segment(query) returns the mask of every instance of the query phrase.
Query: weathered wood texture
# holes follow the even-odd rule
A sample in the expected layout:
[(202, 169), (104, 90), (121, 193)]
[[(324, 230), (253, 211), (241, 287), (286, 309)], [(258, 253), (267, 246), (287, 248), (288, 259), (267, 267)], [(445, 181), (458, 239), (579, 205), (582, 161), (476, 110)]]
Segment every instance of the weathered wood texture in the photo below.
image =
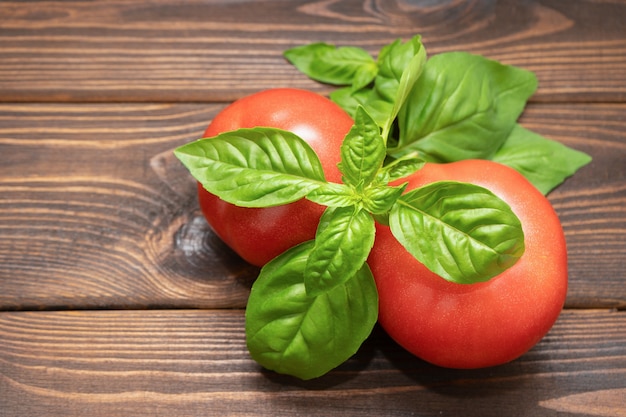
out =
[[(122, 0), (101, 1), (0, 1), (0, 416), (197, 416), (201, 415), (544, 416), (626, 416), (626, 312), (626, 229), (626, 2), (615, 0), (477, 0), (223, 1)], [(452, 50), (472, 51), (535, 71), (541, 85), (520, 122), (539, 133), (591, 154), (595, 160), (549, 196), (563, 223), (569, 248), (570, 286), (565, 310), (553, 330), (530, 353), (507, 365), (473, 372), (438, 369), (407, 354), (378, 328), (353, 359), (319, 380), (304, 382), (262, 370), (248, 356), (245, 345), (243, 308), (257, 269), (243, 263), (212, 234), (197, 207), (194, 182), (170, 153), (174, 147), (199, 137), (209, 121), (228, 102), (247, 93), (269, 87), (290, 86), (325, 92), (330, 88), (310, 82), (284, 61), (280, 53), (288, 47), (316, 41), (364, 47), (373, 53), (394, 38), (406, 38), (421, 32), (430, 54)]]
[(418, 360), (397, 347), (378, 328), (352, 359), (323, 377), (306, 382), (264, 371), (247, 356), (243, 331), (244, 319), (242, 311), (163, 311), (45, 312), (0, 312), (0, 335), (3, 345), (0, 355), (0, 390), (4, 404), (0, 415), (30, 416), (139, 415), (197, 416), (201, 415), (322, 416), (336, 415), (349, 416), (543, 416), (582, 415), (619, 417), (625, 414), (623, 400), (626, 396), (626, 312), (570, 311), (563, 314), (557, 324), (541, 343), (519, 360), (495, 369), (465, 371), (441, 369)]
[(2, 1), (0, 8), (0, 100), (19, 101), (79, 100), (98, 101), (228, 101), (252, 91), (275, 86), (293, 86), (320, 90), (324, 88), (307, 80), (284, 62), (280, 53), (286, 48), (314, 41), (365, 47), (373, 53), (391, 40), (421, 33), (431, 54), (449, 50), (465, 50), (480, 53), (507, 63), (521, 65), (536, 72), (542, 85), (536, 100), (578, 100), (623, 101), (626, 97), (626, 44), (624, 40), (625, 2), (608, 0), (474, 1), (379, 1), (201, 1), (172, 2), (168, 0), (144, 1), (111, 0), (106, 2), (74, 1), (29, 2)]
[[(121, 308), (165, 306), (218, 308), (216, 307), (244, 307), (250, 282), (258, 271), (240, 261), (212, 234), (197, 207), (195, 183), (170, 151), (176, 146), (200, 137), (207, 122), (223, 106), (198, 104), (0, 104), (0, 152), (5, 160), (0, 167), (0, 235), (0, 287), (0, 309), (80, 308)], [(570, 251), (570, 289), (567, 306), (599, 308), (626, 307), (626, 248), (622, 235), (626, 227), (626, 139), (626, 106), (619, 104), (589, 104), (559, 105), (535, 104), (529, 107), (521, 122), (532, 129), (593, 155), (594, 161), (549, 196), (563, 222)]]

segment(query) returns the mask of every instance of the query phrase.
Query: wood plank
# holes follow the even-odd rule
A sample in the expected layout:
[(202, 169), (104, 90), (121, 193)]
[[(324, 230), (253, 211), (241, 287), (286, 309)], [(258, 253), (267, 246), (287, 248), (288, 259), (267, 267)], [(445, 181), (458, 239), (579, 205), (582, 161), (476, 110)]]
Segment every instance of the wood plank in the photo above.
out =
[(232, 254), (208, 229), (199, 212), (195, 194), (195, 183), (170, 152), (175, 146), (200, 137), (212, 115), (223, 106), (205, 105), (132, 104), (128, 105), (35, 104), (35, 105), (0, 105), (0, 150), (3, 160), (0, 170), (0, 190), (3, 196), (0, 202), (0, 268), (1, 308), (95, 308), (169, 305), (225, 307), (241, 306), (247, 298), (250, 279), (258, 272)]
[(570, 288), (566, 306), (580, 308), (598, 306), (626, 308), (626, 243), (623, 238), (626, 228), (626, 122), (626, 105), (589, 105), (582, 104), (561, 106), (545, 105), (529, 106), (521, 120), (522, 124), (552, 139), (588, 153), (593, 157), (593, 161), (551, 193), (549, 197), (561, 220), (567, 238)]
[(626, 19), (626, 2), (582, 0), (573, 4), (568, 0), (497, 1), (487, 0), (464, 2), (449, 0), (425, 2), (302, 1), (247, 1), (243, 2), (191, 0), (174, 5), (168, 0), (144, 1), (113, 0), (105, 2), (77, 1), (4, 1), (0, 3), (0, 101), (229, 101), (256, 90), (281, 86), (301, 87), (325, 92), (328, 88), (311, 82), (286, 63), (281, 54), (286, 48), (316, 41), (358, 46), (375, 53), (387, 42), (421, 33), (431, 54), (452, 50), (467, 50), (535, 71), (540, 81), (540, 90), (534, 99), (542, 101), (624, 101), (626, 97), (626, 36), (623, 23)]
[(293, 415), (322, 416), (335, 415), (340, 411), (342, 416), (380, 415), (408, 416), (413, 415), (511, 416), (526, 415), (556, 416), (579, 413), (589, 416), (623, 416), (626, 390), (626, 313), (613, 311), (566, 311), (547, 337), (528, 353), (512, 363), (489, 369), (466, 371), (444, 369), (429, 365), (405, 352), (378, 328), (352, 359), (321, 378), (305, 382), (263, 370), (248, 357), (243, 330), (243, 311), (177, 310), (148, 311), (4, 312), (0, 313), (0, 391), (2, 395), (1, 416), (44, 415), (48, 416), (173, 415), (182, 417), (200, 415)]
[[(174, 147), (200, 137), (206, 125), (223, 105), (185, 104), (0, 104), (0, 237), (0, 309), (192, 307), (216, 308), (245, 306), (250, 285), (259, 270), (242, 262), (213, 235), (198, 210), (194, 182), (170, 152)], [(549, 196), (563, 222), (570, 251), (570, 288), (567, 307), (626, 308), (626, 244), (622, 237), (626, 228), (626, 121), (626, 105), (604, 104), (551, 105), (534, 103), (521, 118), (525, 126), (591, 154), (595, 160)]]

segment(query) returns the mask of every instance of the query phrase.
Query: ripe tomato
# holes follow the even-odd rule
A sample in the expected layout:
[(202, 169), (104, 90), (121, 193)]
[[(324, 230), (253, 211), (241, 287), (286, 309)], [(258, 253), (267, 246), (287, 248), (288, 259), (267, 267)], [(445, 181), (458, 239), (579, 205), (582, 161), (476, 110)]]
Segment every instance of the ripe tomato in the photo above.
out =
[(567, 288), (567, 259), (565, 239), (558, 217), (547, 199), (516, 171), (495, 162), (480, 160), (466, 160), (447, 164), (429, 164), (408, 178), (408, 190), (436, 181), (451, 180), (471, 183), (487, 188), (508, 203), (521, 221), (525, 237), (526, 251), (514, 266), (487, 282), (474, 284), (456, 284), (447, 281), (432, 272), (413, 257), (395, 240), (387, 226), (377, 226), (376, 242), (368, 260), (379, 291), (379, 321), (388, 334), (402, 346), (417, 356), (436, 365), (453, 368), (475, 368), (492, 366), (508, 362), (525, 353), (545, 335), (555, 322), (564, 304)]
[[(290, 131), (298, 135), (312, 147), (319, 157), (327, 179), (332, 182), (341, 182), (341, 175), (337, 166), (340, 161), (340, 145), (354, 122), (348, 114), (332, 101), (316, 93), (298, 89), (282, 88), (262, 91), (235, 101), (216, 116), (205, 131), (204, 137), (213, 137), (217, 134), (242, 128), (262, 127), (272, 127)], [(324, 207), (306, 200), (302, 200), (283, 206), (264, 208), (243, 208), (224, 202), (198, 185), (199, 203), (205, 217), (214, 231), (224, 242), (249, 263), (260, 266), (295, 245), (314, 238), (318, 223)]]

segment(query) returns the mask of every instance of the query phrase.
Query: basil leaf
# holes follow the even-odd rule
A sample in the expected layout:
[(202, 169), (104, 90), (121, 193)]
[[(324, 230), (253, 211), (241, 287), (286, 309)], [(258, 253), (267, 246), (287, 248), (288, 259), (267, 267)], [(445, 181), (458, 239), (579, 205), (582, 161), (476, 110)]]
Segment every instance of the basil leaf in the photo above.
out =
[[(365, 106), (366, 103), (371, 90), (366, 88), (354, 92), (351, 87), (345, 87), (343, 88), (339, 88), (329, 93), (329, 98), (347, 112), (351, 117), (355, 118), (356, 111), (359, 106)], [(376, 120), (378, 120), (371, 112), (372, 109), (368, 109), (368, 113)]]
[(304, 74), (317, 81), (335, 85), (351, 85), (352, 90), (356, 90), (371, 83), (378, 71), (377, 63), (368, 52), (360, 48), (354, 47), (337, 47), (324, 43), (315, 43), (293, 48), (284, 51), (284, 57)]
[(374, 220), (366, 211), (352, 207), (343, 207), (341, 208), (328, 208), (321, 217), (315, 240), (315, 246), (309, 257), (305, 271), (305, 286), (307, 293), (311, 296), (315, 296), (327, 291), (351, 278), (364, 264), (374, 243), (375, 227)]
[(307, 194), (306, 198), (318, 204), (330, 207), (343, 207), (356, 205), (360, 199), (359, 195), (355, 193), (355, 189), (344, 184), (330, 183), (326, 183)]
[(339, 168), (343, 175), (343, 182), (350, 185), (363, 187), (371, 183), (378, 171), (382, 166), (386, 156), (386, 148), (383, 139), (380, 135), (380, 129), (376, 123), (362, 107), (359, 107), (356, 112), (354, 125), (343, 141), (341, 147), (341, 160)]
[(404, 44), (399, 41), (393, 43), (383, 49), (379, 57), (379, 73), (375, 81), (375, 89), (378, 95), (391, 104), (384, 121), (381, 125), (383, 138), (387, 140), (391, 127), (414, 85), (421, 75), (426, 61), (426, 52), (421, 42), (421, 36), (416, 36)]
[(507, 204), (488, 190), (475, 185), (450, 181), (440, 181), (411, 191), (401, 197), (390, 213), (389, 221), (392, 233), (407, 250), (428, 268), (447, 280), (458, 283), (473, 283), (487, 280), (499, 274), (515, 263), (524, 252), (524, 236), (520, 221)]
[(417, 156), (416, 154), (407, 154), (384, 165), (378, 174), (378, 178), (383, 182), (388, 183), (408, 176), (414, 173), (420, 169), (425, 165), (425, 161)]
[(359, 105), (363, 106), (374, 120), (383, 128), (382, 136), (386, 140), (392, 125), (401, 107), (415, 83), (420, 76), (426, 60), (426, 53), (419, 36), (415, 36), (404, 44), (399, 39), (381, 49), (377, 62), (379, 69), (374, 81), (374, 88), (364, 88), (358, 89), (354, 86), (337, 90), (330, 95), (331, 99), (354, 117)]
[(353, 276), (344, 283), (315, 297), (307, 296), (303, 276), (308, 257), (313, 249), (314, 243), (310, 241), (291, 249), (266, 264), (252, 287), (246, 311), (246, 327), (247, 345), (252, 358), (266, 368), (280, 373), (289, 374), (305, 380), (321, 376), (350, 358), (369, 335), (377, 320), (378, 308), (378, 298), (377, 291), (371, 272), (366, 264)]
[(290, 132), (271, 128), (258, 127), (251, 129), (242, 129), (221, 134), (213, 138), (203, 139), (184, 145), (176, 149), (174, 153), (189, 170), (193, 176), (210, 192), (230, 203), (247, 207), (265, 207), (286, 204), (300, 199), (310, 192), (326, 182), (321, 164), (313, 149), (302, 139)]
[(375, 89), (378, 95), (386, 101), (393, 103), (396, 99), (398, 95), (397, 93), (401, 79), (405, 73), (405, 69), (410, 68), (412, 61), (416, 61), (413, 65), (413, 69), (418, 74), (411, 74), (418, 77), (421, 70), (419, 67), (425, 60), (425, 51), (421, 41), (421, 36), (417, 35), (405, 43), (398, 39), (390, 44), (383, 47), (380, 52), (378, 59), (379, 72), (375, 80)]
[(426, 63), (422, 75), (416, 83), (398, 115), (399, 139), (398, 145), (389, 149), (389, 154), (397, 157), (417, 150), (428, 161), (449, 162), (472, 158), (489, 159), (507, 138), (524, 108), (527, 100), (535, 92), (537, 81), (533, 73), (516, 67), (504, 65), (477, 55), (461, 52), (451, 52), (433, 56)]
[(370, 116), (374, 119), (379, 126), (383, 126), (391, 113), (393, 107), (393, 103), (385, 101), (381, 98), (377, 96), (374, 90), (366, 88), (357, 91), (353, 91), (350, 87), (338, 89), (330, 93), (330, 99), (341, 107), (355, 119), (357, 108), (361, 106), (365, 108)]
[(404, 185), (393, 187), (386, 185), (370, 186), (364, 190), (362, 204), (365, 210), (375, 215), (381, 215), (390, 211), (393, 206), (405, 190), (407, 184)]
[(495, 154), (492, 160), (512, 167), (523, 175), (545, 195), (582, 167), (590, 162), (592, 158), (585, 153), (575, 150), (555, 141), (550, 140), (517, 124), (504, 144)]

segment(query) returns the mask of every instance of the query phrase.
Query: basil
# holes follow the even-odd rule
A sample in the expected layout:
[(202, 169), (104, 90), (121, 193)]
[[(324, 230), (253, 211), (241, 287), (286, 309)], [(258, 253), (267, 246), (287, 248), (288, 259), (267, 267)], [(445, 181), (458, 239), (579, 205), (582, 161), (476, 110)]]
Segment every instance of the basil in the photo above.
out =
[[(334, 81), (339, 88), (330, 93), (330, 98), (354, 116), (359, 106), (363, 106), (382, 128), (382, 135), (387, 144), (387, 163), (402, 158), (404, 167), (413, 156), (420, 159), (413, 164), (418, 168), (420, 161), (449, 162), (467, 159), (490, 159), (507, 165), (517, 170), (545, 195), (592, 160), (589, 156), (522, 128), (516, 123), (528, 100), (537, 89), (537, 80), (534, 74), (526, 70), (465, 52), (446, 52), (427, 58), (419, 35), (403, 44), (399, 39), (382, 48), (376, 61), (376, 75), (368, 85), (356, 84), (347, 79)], [(301, 65), (299, 70), (321, 83), (325, 80)], [(325, 59), (320, 55), (309, 59)], [(284, 53), (289, 59), (290, 49)]]
[(318, 295), (344, 283), (354, 275), (364, 264), (374, 243), (375, 229), (374, 220), (370, 214), (361, 209), (353, 207), (343, 207), (341, 208), (328, 208), (321, 218), (313, 249), (309, 256), (304, 275), (304, 282), (307, 293), (311, 295)]
[(252, 358), (268, 369), (298, 377), (305, 380), (321, 376), (350, 358), (370, 334), (378, 316), (378, 295), (371, 272), (366, 264), (343, 282), (315, 295), (308, 294), (302, 279), (310, 255), (314, 247), (314, 242), (308, 242), (293, 248), (266, 264), (252, 287), (246, 311), (246, 342)]
[(359, 108), (355, 117), (355, 124), (344, 140), (341, 147), (341, 161), (339, 168), (343, 175), (343, 182), (347, 184), (362, 187), (370, 184), (383, 164), (386, 154), (385, 144), (380, 134), (378, 126), (363, 108)]
[(407, 156), (386, 164), (387, 148), (379, 125), (363, 107), (357, 107), (354, 126), (346, 136), (340, 149), (343, 184), (330, 183), (325, 180), (319, 159), (306, 142), (295, 134), (272, 128), (241, 129), (193, 142), (176, 149), (175, 154), (208, 191), (234, 204), (247, 207), (261, 207), (287, 203), (303, 198), (328, 206), (320, 220), (314, 240), (291, 249), (266, 265), (255, 283), (247, 306), (246, 321), (247, 343), (252, 356), (265, 367), (307, 379), (323, 374), (351, 356), (369, 333), (376, 321), (377, 297), (373, 279), (366, 262), (375, 240), (375, 221), (390, 224), (394, 235), (418, 260), (447, 279), (461, 283), (479, 282), (496, 275), (512, 265), (523, 252), (523, 233), (518, 219), (503, 201), (483, 188), (464, 183), (437, 183), (403, 194), (406, 185), (390, 186), (389, 181), (411, 173), (423, 164), (422, 159)]
[(376, 76), (379, 71), (375, 61), (367, 51), (354, 47), (337, 47), (324, 43), (314, 43), (290, 49), (284, 53), (285, 58), (300, 70), (318, 81), (330, 84), (341, 85), (351, 84), (355, 90), (368, 85)]
[(547, 194), (580, 168), (588, 164), (591, 160), (590, 156), (582, 152), (570, 148), (558, 142), (543, 137), (519, 125), (516, 125), (505, 142), (496, 152), (492, 160), (509, 166), (520, 172), (536, 186), (542, 193)]
[(389, 153), (396, 156), (416, 151), (429, 160), (439, 162), (451, 162), (464, 159), (489, 159), (506, 139), (524, 108), (527, 100), (535, 91), (537, 83), (535, 76), (531, 72), (510, 66), (506, 66), (479, 56), (461, 52), (436, 55), (426, 62), (423, 74), (415, 85), (398, 118), (400, 132), (396, 146), (389, 149)]
[[(351, 114), (355, 116), (358, 107), (363, 105), (382, 129), (382, 136), (386, 142), (394, 121), (413, 86), (419, 78), (421, 74), (426, 61), (426, 53), (419, 36), (415, 36), (405, 43), (398, 40), (382, 49), (377, 62), (378, 70), (372, 87), (351, 85), (331, 93), (331, 98)], [(322, 81), (318, 76), (303, 71), (316, 80)]]
[(264, 367), (305, 379), (321, 376), (353, 355), (371, 331), (377, 319), (378, 295), (367, 260), (375, 239), (376, 222), (389, 225), (395, 238), (419, 261), (446, 280), (464, 285), (488, 280), (512, 266), (524, 254), (524, 236), (520, 221), (508, 205), (488, 190), (475, 185), (451, 181), (436, 182), (405, 193), (406, 184), (397, 185), (401, 179), (420, 169), (428, 161), (446, 162), (472, 158), (492, 159), (517, 169), (545, 194), (590, 161), (590, 157), (521, 127), (516, 122), (538, 83), (533, 73), (472, 54), (457, 52), (439, 54), (428, 59), (419, 35), (405, 42), (398, 40), (382, 48), (376, 60), (363, 49), (316, 43), (287, 50), (284, 57), (313, 79), (339, 87), (330, 96), (355, 118), (355, 123), (340, 148), (342, 184), (326, 182), (319, 158), (306, 142), (293, 133), (266, 127), (241, 129), (192, 142), (175, 150), (176, 155), (206, 190), (231, 203), (246, 207), (265, 207), (286, 204), (305, 198), (327, 207), (320, 220), (314, 240), (293, 247), (264, 266), (252, 288), (246, 311), (246, 340), (251, 356)]
[(174, 153), (190, 171), (193, 176), (210, 192), (232, 204), (249, 207), (265, 207), (286, 204), (300, 199), (313, 190), (325, 183), (324, 171), (316, 154), (306, 142), (293, 133), (276, 129), (259, 127), (251, 129), (242, 129), (232, 132), (227, 132), (210, 139), (203, 139), (177, 148)]
[(433, 272), (450, 281), (460, 283), (474, 283), (488, 280), (514, 264), (524, 252), (524, 236), (521, 223), (507, 204), (485, 188), (470, 184), (447, 181), (439, 181), (413, 190), (402, 196), (391, 211), (389, 221), (392, 233), (405, 248)]

